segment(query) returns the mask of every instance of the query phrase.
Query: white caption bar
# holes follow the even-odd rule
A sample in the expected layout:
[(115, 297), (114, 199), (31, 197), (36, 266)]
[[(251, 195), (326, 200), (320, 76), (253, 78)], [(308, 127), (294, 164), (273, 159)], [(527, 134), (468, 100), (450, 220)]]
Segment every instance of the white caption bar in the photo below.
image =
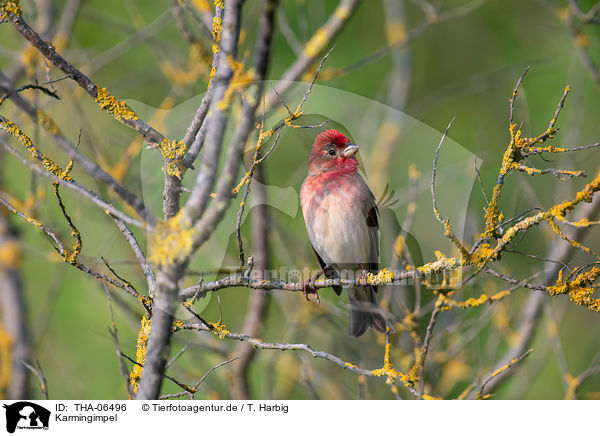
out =
[(579, 402), (549, 401), (540, 402), (498, 401), (462, 402), (456, 401), (256, 401), (21, 401), (17, 402), (1, 401), (0, 434), (31, 435), (83, 435), (87, 436), (120, 434), (171, 435), (179, 431), (205, 432), (210, 431), (227, 434), (235, 433), (268, 435), (321, 434), (328, 432), (332, 434), (434, 434), (455, 435), (483, 434), (487, 435), (528, 434), (560, 435), (571, 434), (597, 434), (598, 430), (592, 421), (576, 417), (594, 416), (599, 403), (595, 401)]

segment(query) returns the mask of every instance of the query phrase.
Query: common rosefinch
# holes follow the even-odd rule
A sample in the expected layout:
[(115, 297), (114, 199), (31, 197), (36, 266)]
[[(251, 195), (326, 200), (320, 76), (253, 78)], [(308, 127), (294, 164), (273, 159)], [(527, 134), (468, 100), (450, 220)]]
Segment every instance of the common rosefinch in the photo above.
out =
[[(355, 155), (359, 147), (352, 143), (341, 133), (335, 130), (328, 130), (318, 135), (315, 139), (309, 161), (308, 174), (301, 187), (300, 197), (301, 205), (310, 241), (323, 272), (327, 272), (330, 277), (356, 278), (356, 273), (363, 279), (367, 271), (377, 273), (378, 267), (379, 250), (378, 213), (375, 198), (366, 183), (357, 171), (358, 165)], [(386, 332), (386, 323), (380, 312), (375, 294), (377, 286), (365, 285), (348, 288), (350, 308), (348, 335), (356, 337), (361, 336), (370, 326), (381, 332)], [(333, 290), (340, 296), (342, 287), (336, 285)]]

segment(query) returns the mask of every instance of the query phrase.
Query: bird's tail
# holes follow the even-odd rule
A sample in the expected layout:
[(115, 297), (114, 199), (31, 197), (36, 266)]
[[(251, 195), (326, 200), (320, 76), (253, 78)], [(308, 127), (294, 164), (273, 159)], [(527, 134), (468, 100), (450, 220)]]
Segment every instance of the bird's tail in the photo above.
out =
[(365, 333), (370, 326), (381, 333), (386, 333), (386, 322), (381, 313), (381, 309), (377, 301), (373, 288), (370, 285), (365, 287), (360, 286), (348, 289), (350, 308), (348, 331), (348, 336), (359, 337)]

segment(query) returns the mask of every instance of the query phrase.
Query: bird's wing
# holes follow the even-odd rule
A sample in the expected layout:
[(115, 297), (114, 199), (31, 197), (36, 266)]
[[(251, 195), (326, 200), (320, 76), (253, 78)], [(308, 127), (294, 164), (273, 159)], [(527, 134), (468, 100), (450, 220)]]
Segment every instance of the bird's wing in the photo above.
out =
[(376, 205), (374, 205), (367, 211), (367, 224), (369, 235), (371, 251), (369, 259), (372, 261), (369, 264), (369, 271), (373, 273), (377, 273), (379, 265), (378, 263), (379, 253), (379, 234), (378, 213), (378, 209)]
[[(369, 234), (370, 247), (369, 262), (368, 268), (370, 273), (377, 274), (379, 269), (379, 265), (378, 261), (379, 257), (379, 234), (378, 211), (375, 198), (366, 184), (363, 182), (369, 194), (365, 202), (364, 211), (366, 218), (367, 230)], [(375, 292), (377, 291), (377, 285), (372, 285)]]

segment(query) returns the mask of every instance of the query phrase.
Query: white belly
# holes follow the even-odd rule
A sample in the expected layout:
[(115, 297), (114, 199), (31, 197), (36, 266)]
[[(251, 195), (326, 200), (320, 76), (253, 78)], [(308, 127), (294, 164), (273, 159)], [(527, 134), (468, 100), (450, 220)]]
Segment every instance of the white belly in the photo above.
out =
[[(349, 203), (348, 197), (331, 192), (327, 192), (322, 197), (318, 207), (314, 208), (314, 218), (307, 228), (310, 240), (315, 250), (328, 265), (336, 265), (351, 264), (357, 267), (365, 266), (374, 261), (372, 252), (374, 248), (372, 238), (377, 238), (377, 229), (368, 227), (366, 217), (362, 211), (363, 207)], [(302, 204), (304, 213), (308, 205)]]

